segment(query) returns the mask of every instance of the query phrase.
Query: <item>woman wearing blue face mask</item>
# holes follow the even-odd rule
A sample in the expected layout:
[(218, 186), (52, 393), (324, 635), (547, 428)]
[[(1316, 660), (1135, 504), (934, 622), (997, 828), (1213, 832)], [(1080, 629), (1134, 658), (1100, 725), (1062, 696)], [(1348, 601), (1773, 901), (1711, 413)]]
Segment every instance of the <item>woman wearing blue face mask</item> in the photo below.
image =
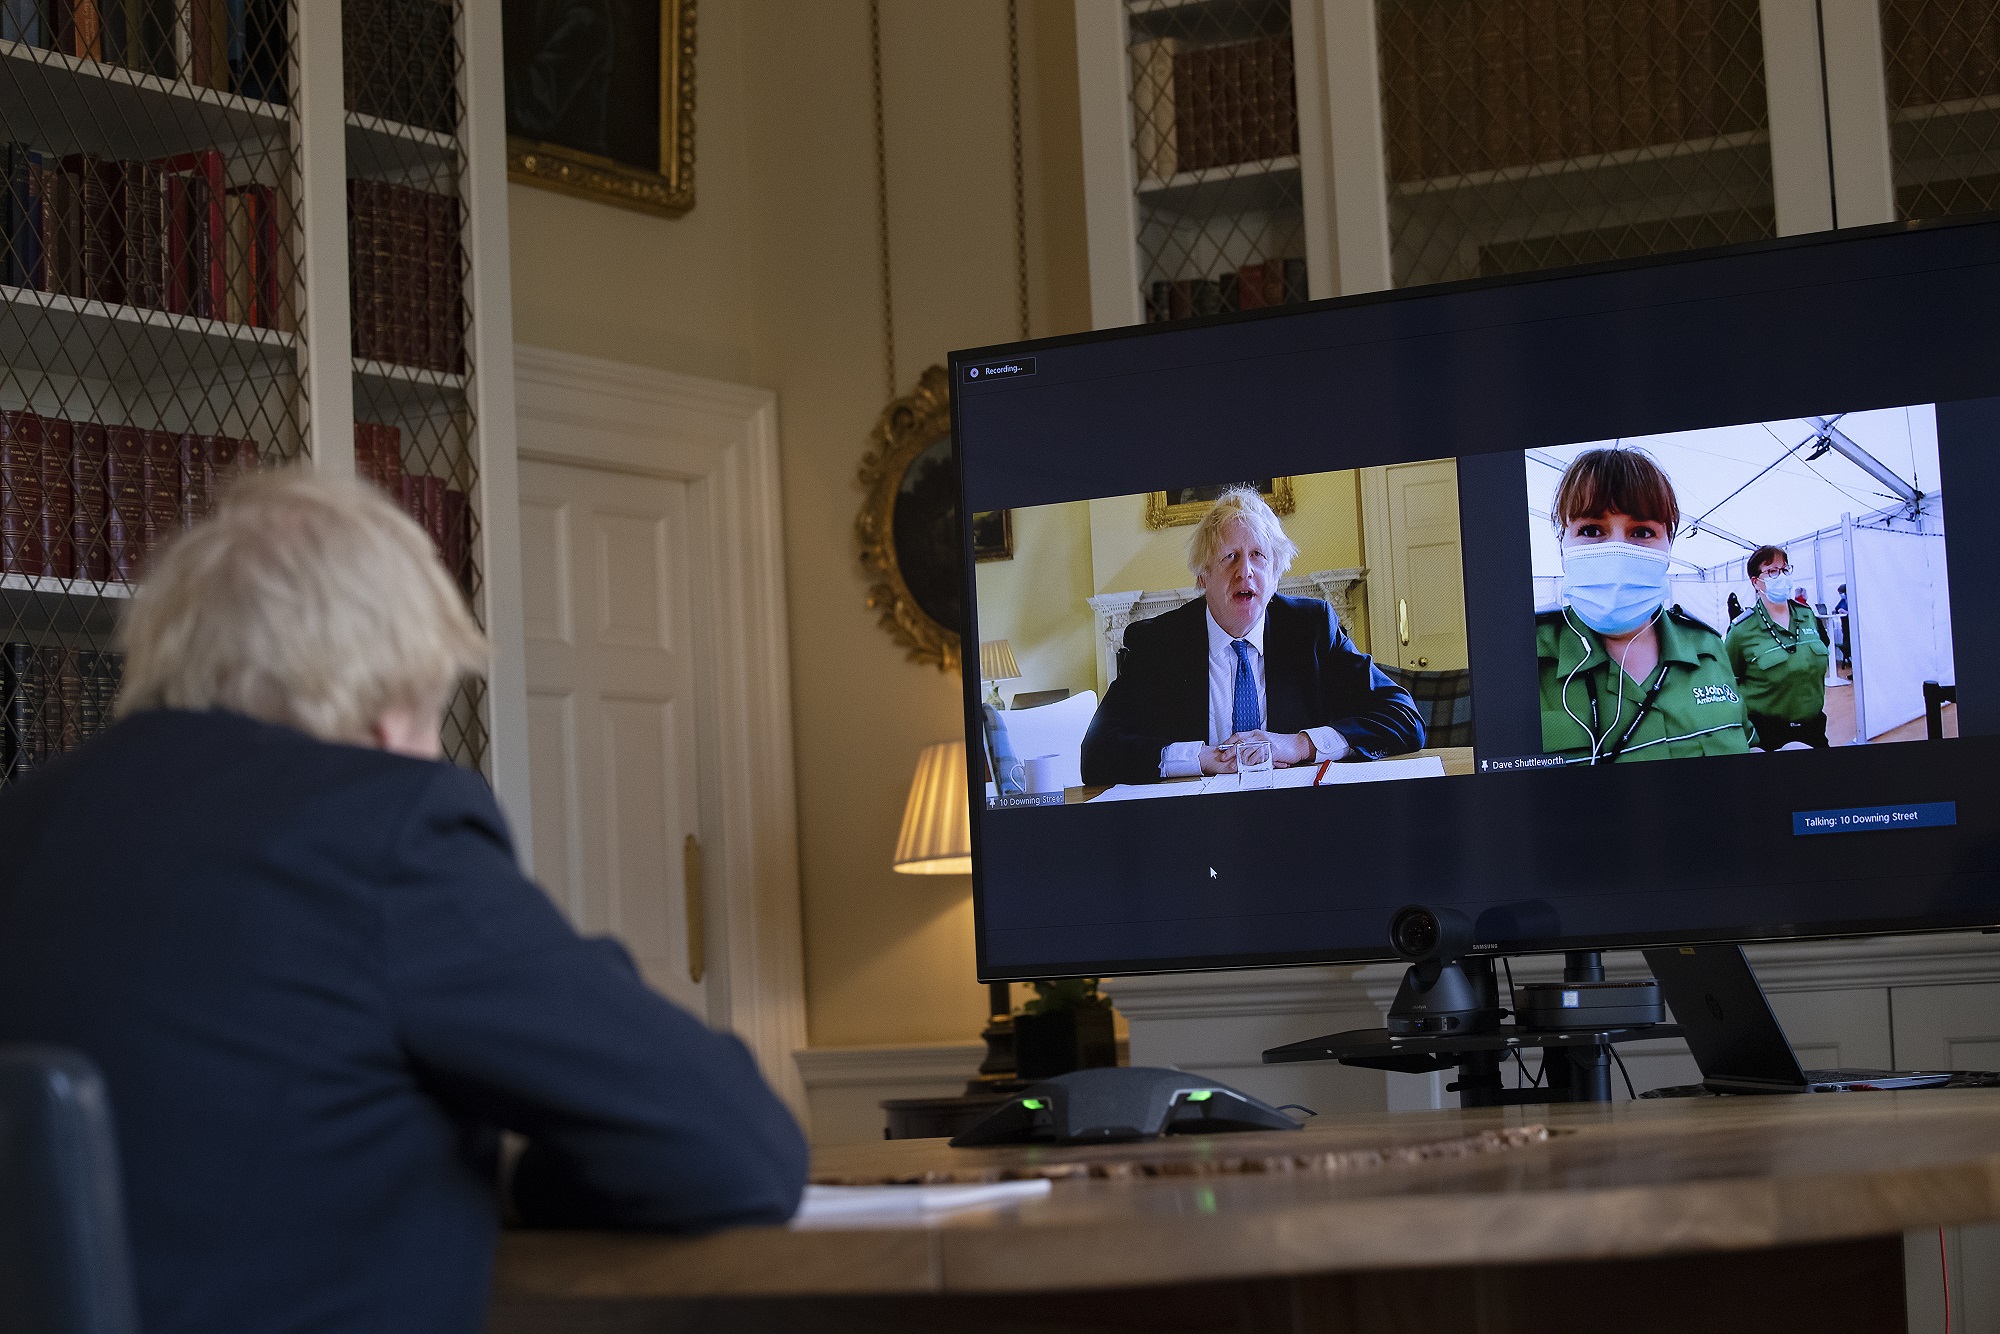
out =
[(1551, 513), (1562, 544), (1564, 604), (1536, 618), (1544, 750), (1575, 763), (1605, 763), (1747, 752), (1750, 746), (1746, 714), (1720, 635), (1670, 602), (1669, 563), (1681, 512), (1670, 480), (1651, 458), (1637, 450), (1598, 449), (1576, 457), (1558, 486)]
[(1725, 639), (1725, 648), (1754, 731), (1753, 746), (1765, 751), (1802, 747), (1828, 748), (1825, 685), (1828, 663), (1827, 635), (1810, 608), (1795, 600), (1798, 589), (1785, 549), (1765, 545), (1752, 554), (1745, 565), (1756, 595), (1753, 606), (1734, 620)]

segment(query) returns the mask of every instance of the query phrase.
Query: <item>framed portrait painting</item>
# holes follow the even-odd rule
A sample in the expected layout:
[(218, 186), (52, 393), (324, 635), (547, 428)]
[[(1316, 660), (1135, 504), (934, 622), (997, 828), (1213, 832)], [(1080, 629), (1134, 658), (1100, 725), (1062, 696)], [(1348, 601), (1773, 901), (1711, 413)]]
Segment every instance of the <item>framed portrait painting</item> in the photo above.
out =
[(694, 196), (695, 0), (501, 0), (510, 179), (641, 211), (677, 217), (692, 207)]
[(1176, 488), (1147, 494), (1145, 519), (1149, 529), (1195, 524), (1221, 493), (1235, 486), (1253, 486), (1279, 516), (1288, 516), (1294, 512), (1295, 501), (1292, 477), (1276, 477), (1204, 486)]

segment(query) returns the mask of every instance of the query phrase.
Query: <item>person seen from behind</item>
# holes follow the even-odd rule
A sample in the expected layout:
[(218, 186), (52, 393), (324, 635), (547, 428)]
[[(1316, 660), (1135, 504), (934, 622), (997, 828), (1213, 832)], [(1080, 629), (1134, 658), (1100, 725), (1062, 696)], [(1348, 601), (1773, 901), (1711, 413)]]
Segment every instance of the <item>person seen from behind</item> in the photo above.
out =
[(120, 625), (127, 663), (114, 726), (0, 796), (0, 1044), (53, 1044), (87, 1054), (103, 1072), (117, 1130), (142, 1327), (150, 1334), (300, 1330), (475, 1334), (483, 1326), (499, 1219), (498, 1131), (526, 1140), (511, 1177), (512, 1202), (527, 1224), (696, 1231), (787, 1220), (803, 1192), (807, 1152), (798, 1128), (743, 1046), (649, 990), (617, 943), (580, 937), (518, 865), (505, 819), (481, 776), (440, 759), (441, 714), (458, 681), (487, 667), (487, 645), (424, 533), (373, 487), (293, 470), (242, 480), (209, 518), (159, 553)]

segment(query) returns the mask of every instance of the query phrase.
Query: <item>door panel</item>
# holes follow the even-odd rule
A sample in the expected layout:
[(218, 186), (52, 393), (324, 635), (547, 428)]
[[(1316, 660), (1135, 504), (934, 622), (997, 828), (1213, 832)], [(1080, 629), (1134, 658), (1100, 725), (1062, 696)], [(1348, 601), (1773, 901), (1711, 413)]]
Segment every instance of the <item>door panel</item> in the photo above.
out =
[(705, 988), (690, 978), (683, 840), (700, 833), (699, 764), (702, 742), (689, 621), (692, 590), (703, 586), (699, 544), (690, 540), (686, 484), (599, 469), (524, 460), (521, 467), (524, 566), (529, 587), (527, 661), (537, 874), (582, 930), (621, 938), (650, 984), (705, 1018), (710, 1014)]
[(1387, 501), (1390, 598), (1396, 633), (1393, 660), (1403, 669), (1439, 671), (1465, 668), (1468, 664), (1464, 611), (1463, 573), (1455, 461), (1446, 459), (1391, 466), (1383, 469)]
[(573, 697), (564, 693), (530, 692), (527, 699), (535, 877), (577, 924), (590, 919), (582, 894), (584, 885), (576, 812), (576, 741)]

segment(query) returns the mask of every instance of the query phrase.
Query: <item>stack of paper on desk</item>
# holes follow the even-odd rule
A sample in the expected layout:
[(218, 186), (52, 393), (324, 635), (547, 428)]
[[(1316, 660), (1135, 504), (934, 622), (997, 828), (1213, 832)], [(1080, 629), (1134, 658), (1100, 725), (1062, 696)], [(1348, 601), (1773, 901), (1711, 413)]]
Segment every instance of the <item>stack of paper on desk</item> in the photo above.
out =
[[(1299, 788), (1325, 786), (1446, 776), (1442, 758), (1434, 755), (1408, 759), (1328, 764), (1322, 777), (1319, 765), (1306, 765), (1273, 771), (1271, 789)], [(1152, 799), (1243, 791), (1240, 774), (1224, 774), (1204, 778), (1197, 782), (1164, 782), (1153, 784), (1113, 786), (1091, 800), (1099, 802)]]
[(1052, 1184), (1047, 1178), (964, 1185), (807, 1186), (800, 1210), (790, 1224), (795, 1228), (916, 1222), (959, 1210), (1017, 1204), (1047, 1195)]

